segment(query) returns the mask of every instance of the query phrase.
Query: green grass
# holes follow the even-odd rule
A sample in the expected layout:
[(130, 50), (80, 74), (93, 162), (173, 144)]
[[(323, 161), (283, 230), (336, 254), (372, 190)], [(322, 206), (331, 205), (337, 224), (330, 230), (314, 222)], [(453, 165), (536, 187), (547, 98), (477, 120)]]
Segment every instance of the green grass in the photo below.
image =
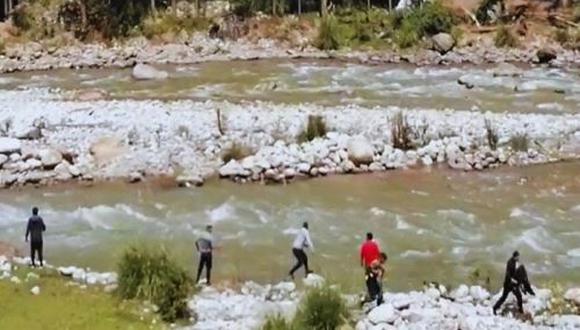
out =
[[(55, 330), (66, 329), (82, 329), (101, 330), (118, 329), (160, 329), (160, 323), (153, 324), (154, 317), (150, 315), (146, 316), (141, 320), (141, 312), (143, 308), (134, 302), (119, 300), (97, 287), (90, 287), (84, 290), (74, 286), (66, 286), (67, 280), (54, 272), (43, 271), (39, 273), (40, 279), (34, 281), (15, 284), (7, 280), (0, 281), (0, 299), (1, 303), (0, 322), (0, 329)], [(31, 295), (30, 289), (36, 285), (42, 290), (38, 296)], [(22, 269), (17, 272), (20, 278), (25, 279), (29, 269)]]
[(300, 329), (310, 329), (331, 330), (335, 329), (348, 322), (350, 314), (345, 302), (340, 293), (337, 289), (331, 288), (328, 284), (318, 288), (312, 288), (308, 290), (299, 307), (293, 323)]
[(323, 117), (319, 115), (309, 115), (307, 125), (303, 132), (300, 133), (297, 139), (299, 143), (303, 143), (311, 141), (318, 137), (324, 137), (328, 130), (325, 122)]

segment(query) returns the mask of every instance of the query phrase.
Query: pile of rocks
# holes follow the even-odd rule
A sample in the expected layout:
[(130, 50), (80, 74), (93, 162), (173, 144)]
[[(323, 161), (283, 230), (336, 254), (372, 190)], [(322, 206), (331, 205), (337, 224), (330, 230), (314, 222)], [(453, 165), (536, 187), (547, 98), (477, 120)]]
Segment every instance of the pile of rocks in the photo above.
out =
[[(100, 273), (73, 266), (56, 268), (52, 265), (45, 263), (44, 268), (57, 271), (64, 277), (70, 278), (80, 285), (103, 285), (106, 291), (111, 291), (116, 288), (117, 280), (117, 274), (113, 272), (108, 272)], [(11, 273), (19, 266), (28, 267), (31, 263), (30, 257), (15, 257), (9, 258), (0, 254), (0, 280), (7, 279), (16, 284), (20, 284), (22, 280)], [(35, 273), (31, 272), (26, 275), (25, 281), (35, 280), (40, 277)]]
[[(154, 100), (105, 100), (85, 102), (63, 100), (63, 95), (43, 89), (4, 91), (0, 96), (0, 116), (11, 122), (0, 141), (0, 187), (32, 183), (48, 183), (72, 179), (85, 180), (125, 179), (131, 182), (138, 182), (149, 176), (165, 175), (175, 177), (181, 186), (200, 186), (208, 178), (217, 175), (240, 182), (253, 181), (285, 182), (293, 178), (335, 174), (375, 172), (407, 167), (442, 165), (464, 171), (492, 168), (505, 164), (515, 166), (542, 163), (580, 157), (580, 115), (560, 115), (497, 113), (424, 109), (406, 109), (397, 107), (367, 108), (352, 105), (328, 107), (306, 104), (299, 106), (258, 102), (239, 104), (215, 101), (200, 102), (186, 101), (163, 102)], [(394, 147), (391, 131), (398, 113), (404, 113), (411, 132), (409, 150)], [(321, 116), (327, 127), (327, 135), (299, 144), (297, 138), (304, 130), (310, 115)], [(251, 152), (245, 157), (225, 163), (224, 157), (235, 145)], [(526, 150), (512, 150), (510, 141), (515, 136), (524, 136), (529, 142)], [(486, 122), (495, 128), (498, 146), (495, 151), (489, 147)], [(224, 132), (220, 132), (215, 118), (218, 108), (221, 112)], [(33, 138), (21, 132), (40, 132)]]
[(74, 164), (75, 157), (66, 151), (64, 152), (50, 146), (39, 144), (23, 144), (22, 140), (14, 138), (0, 137), (0, 175), (0, 189), (11, 185), (38, 184), (45, 184), (51, 181), (67, 181), (81, 176), (81, 172)]
[[(500, 293), (493, 296), (482, 287), (462, 285), (448, 294), (444, 287), (431, 287), (422, 292), (398, 293), (385, 293), (385, 303), (373, 309), (357, 323), (356, 330), (385, 329), (460, 329), (464, 330), (487, 329), (546, 329), (550, 328), (565, 329), (577, 329), (580, 325), (580, 315), (549, 315), (543, 312), (549, 307), (552, 294), (548, 289), (536, 289), (536, 296), (525, 296), (524, 308), (531, 316), (532, 324), (513, 318), (511, 311), (504, 315), (493, 316), (492, 307), (494, 302), (498, 300)], [(515, 299), (512, 296), (506, 305), (507, 310), (514, 310)]]
[(244, 38), (234, 41), (211, 38), (201, 32), (192, 36), (178, 35), (175, 41), (159, 45), (142, 38), (136, 38), (124, 43), (119, 43), (109, 46), (102, 44), (85, 44), (79, 43), (58, 48), (34, 42), (9, 46), (0, 57), (0, 72), (7, 72), (69, 68), (130, 67), (138, 63), (165, 64), (189, 64), (207, 61), (295, 58), (335, 58), (366, 63), (410, 63), (418, 65), (452, 65), (466, 63), (476, 64), (513, 62), (532, 63), (543, 63), (548, 59), (551, 65), (566, 65), (580, 63), (580, 56), (578, 52), (564, 48), (559, 44), (542, 39), (527, 43), (521, 48), (506, 49), (496, 47), (491, 39), (483, 39), (466, 46), (453, 48), (453, 39), (449, 36), (438, 36), (435, 50), (423, 49), (407, 54), (398, 51), (362, 52), (350, 50), (326, 53), (310, 46), (293, 45), (268, 39), (260, 39), (254, 42)]
[(298, 306), (299, 295), (293, 282), (284, 282), (274, 285), (261, 286), (253, 282), (246, 282), (238, 293), (230, 289), (220, 292), (213, 288), (206, 287), (189, 301), (188, 306), (197, 317), (195, 324), (189, 328), (194, 330), (234, 329), (247, 330), (258, 329), (269, 315), (280, 315), (288, 319), (292, 318)]
[(79, 43), (58, 48), (45, 46), (37, 42), (9, 46), (0, 57), (0, 72), (4, 73), (20, 71), (47, 70), (62, 68), (76, 68), (130, 67), (140, 63), (167, 64), (190, 64), (208, 61), (218, 61), (266, 58), (277, 58), (328, 57), (325, 53), (312, 48), (298, 49), (288, 49), (280, 44), (269, 40), (263, 40), (257, 43), (252, 43), (246, 40), (230, 41), (209, 38), (204, 34), (199, 33), (192, 36), (179, 36), (175, 42), (161, 45), (153, 43), (144, 38), (137, 38), (125, 43), (108, 46), (104, 44), (85, 44)]

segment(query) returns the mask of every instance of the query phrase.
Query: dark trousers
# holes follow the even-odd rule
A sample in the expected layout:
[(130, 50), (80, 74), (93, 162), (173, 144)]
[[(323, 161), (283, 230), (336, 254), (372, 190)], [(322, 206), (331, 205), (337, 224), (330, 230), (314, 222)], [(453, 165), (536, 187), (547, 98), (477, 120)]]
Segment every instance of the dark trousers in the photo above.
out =
[(43, 241), (30, 241), (30, 252), (31, 262), (34, 267), (35, 265), (35, 255), (37, 255), (40, 263), (40, 266), (43, 266)]
[(310, 270), (308, 266), (308, 258), (305, 252), (301, 249), (299, 249), (293, 248), (292, 250), (293, 254), (297, 260), (297, 261), (294, 267), (289, 272), (290, 276), (293, 276), (294, 272), (298, 270), (301, 266), (305, 266), (305, 273), (307, 276), (310, 272)]
[(513, 293), (516, 297), (517, 301), (518, 309), (520, 313), (523, 313), (523, 308), (522, 295), (517, 285), (510, 285), (508, 286), (504, 285), (502, 295), (498, 301), (496, 303), (493, 308), (494, 310), (498, 310), (505, 301), (507, 298), (510, 292)]
[(201, 255), (200, 256), (198, 268), (196, 282), (197, 283), (199, 282), (204, 266), (206, 270), (206, 282), (208, 285), (211, 284), (210, 277), (211, 279), (212, 257), (212, 253), (210, 252), (203, 252), (199, 254)]
[(382, 285), (379, 278), (369, 270), (367, 269), (365, 275), (369, 301), (377, 300), (377, 306), (383, 303), (383, 298)]

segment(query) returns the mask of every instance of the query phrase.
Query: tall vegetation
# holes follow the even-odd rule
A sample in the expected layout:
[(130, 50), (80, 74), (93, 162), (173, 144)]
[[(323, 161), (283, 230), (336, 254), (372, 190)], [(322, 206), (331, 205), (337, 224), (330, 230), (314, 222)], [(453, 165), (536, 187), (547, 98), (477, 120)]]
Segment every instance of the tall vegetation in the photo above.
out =
[(309, 115), (307, 125), (304, 131), (299, 134), (298, 139), (298, 143), (302, 143), (311, 141), (318, 137), (323, 137), (327, 134), (327, 129), (326, 124), (322, 116), (318, 115)]
[(349, 315), (349, 311), (344, 300), (341, 296), (339, 291), (327, 285), (321, 287), (310, 289), (307, 293), (299, 308), (294, 322), (299, 329), (309, 329), (332, 330), (336, 329), (348, 321)]
[(450, 33), (455, 23), (455, 18), (451, 11), (439, 1), (427, 2), (423, 6), (410, 10), (395, 20), (394, 28), (397, 32), (395, 38), (397, 45), (401, 48), (407, 48), (416, 44), (424, 37), (434, 35), (441, 32)]
[(502, 24), (500, 24), (497, 29), (494, 40), (496, 48), (497, 47), (515, 47), (518, 45), (518, 41), (512, 30), (508, 27)]
[(138, 299), (148, 301), (156, 305), (162, 318), (166, 321), (172, 322), (178, 319), (189, 317), (186, 301), (192, 289), (192, 284), (190, 278), (184, 269), (170, 258), (164, 248), (155, 249), (142, 246), (132, 246), (125, 251), (118, 265), (118, 272), (119, 276), (117, 293), (124, 299)]
[(350, 316), (346, 303), (338, 290), (333, 288), (328, 285), (309, 289), (300, 304), (297, 312), (293, 320), (288, 321), (279, 315), (270, 316), (262, 327), (262, 330), (300, 330), (304, 329), (327, 330), (335, 330), (347, 323)]

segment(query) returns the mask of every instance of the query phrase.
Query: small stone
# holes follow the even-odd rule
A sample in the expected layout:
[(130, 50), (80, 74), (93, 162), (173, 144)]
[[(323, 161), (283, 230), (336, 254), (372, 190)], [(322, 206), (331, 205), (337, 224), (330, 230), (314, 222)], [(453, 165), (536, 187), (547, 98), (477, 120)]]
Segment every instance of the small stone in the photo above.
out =
[(2, 137), (0, 137), (0, 154), (7, 154), (5, 155), (16, 153), (20, 153), (22, 145), (20, 140), (12, 138)]
[(39, 295), (40, 293), (40, 288), (38, 286), (34, 286), (30, 291), (33, 295)]

